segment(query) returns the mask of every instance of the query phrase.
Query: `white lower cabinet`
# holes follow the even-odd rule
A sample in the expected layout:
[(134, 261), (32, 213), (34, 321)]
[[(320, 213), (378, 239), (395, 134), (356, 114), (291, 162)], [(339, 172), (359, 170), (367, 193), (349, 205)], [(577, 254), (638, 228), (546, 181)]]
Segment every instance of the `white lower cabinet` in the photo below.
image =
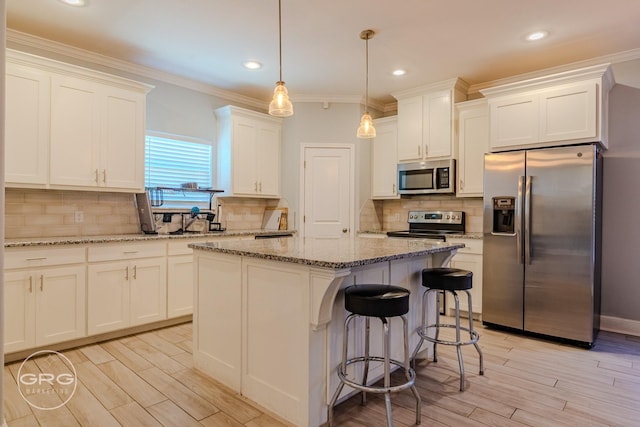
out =
[(89, 248), (87, 320), (89, 335), (97, 334), (166, 319), (167, 315), (167, 268), (164, 243), (93, 247)]
[[(451, 267), (472, 271), (473, 275), (473, 286), (471, 290), (472, 300), (472, 310), (475, 315), (481, 315), (482, 309), (482, 279), (483, 275), (482, 250), (482, 239), (459, 239), (457, 238), (450, 241), (464, 243), (465, 247), (458, 250), (458, 252), (453, 258), (451, 262)], [(466, 296), (464, 292), (459, 292), (460, 310), (466, 314), (468, 311), (468, 304)], [(447, 293), (447, 314), (453, 314), (455, 306), (453, 298), (450, 293)]]
[(256, 236), (250, 235), (240, 237), (196, 238), (168, 243), (167, 258), (167, 318), (173, 318), (185, 315), (189, 315), (193, 314), (194, 294), (193, 285), (194, 281), (193, 250), (189, 248), (189, 244), (216, 241), (245, 240), (253, 240)]
[(10, 353), (26, 349), (79, 338), (85, 336), (85, 313), (86, 277), (84, 248), (60, 250), (52, 249), (31, 251), (17, 250), (7, 250), (5, 258), (4, 309), (4, 353)]

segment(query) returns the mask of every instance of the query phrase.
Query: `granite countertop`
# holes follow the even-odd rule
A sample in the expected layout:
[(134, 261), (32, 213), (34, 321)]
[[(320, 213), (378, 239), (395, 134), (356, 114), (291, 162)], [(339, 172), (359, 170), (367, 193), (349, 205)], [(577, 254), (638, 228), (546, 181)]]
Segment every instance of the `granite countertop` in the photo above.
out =
[(271, 239), (193, 243), (188, 246), (193, 249), (244, 256), (328, 268), (347, 268), (398, 259), (421, 256), (463, 248), (465, 244), (457, 243), (435, 242), (431, 241), (427, 242), (421, 239), (373, 239), (364, 237), (318, 238), (310, 238), (291, 237)]
[(187, 233), (174, 235), (166, 234), (135, 234), (96, 236), (66, 237), (32, 238), (6, 239), (4, 242), (4, 248), (19, 247), (67, 245), (108, 243), (146, 241), (189, 239), (198, 238), (237, 237), (269, 234), (267, 235), (296, 233), (293, 231), (275, 231), (258, 229), (260, 230), (245, 230), (223, 231), (203, 233)]

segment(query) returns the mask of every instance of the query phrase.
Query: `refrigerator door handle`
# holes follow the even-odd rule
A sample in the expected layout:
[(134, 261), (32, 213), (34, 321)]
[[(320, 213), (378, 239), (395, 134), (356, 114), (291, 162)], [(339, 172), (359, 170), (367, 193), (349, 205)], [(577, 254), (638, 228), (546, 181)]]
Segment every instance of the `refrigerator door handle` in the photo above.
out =
[(518, 190), (517, 197), (515, 201), (514, 234), (516, 238), (516, 255), (518, 264), (523, 264), (522, 238), (522, 228), (523, 190), (525, 178), (523, 175), (518, 178)]
[(532, 177), (528, 176), (527, 175), (525, 187), (524, 210), (524, 252), (525, 264), (527, 265), (531, 264), (531, 258), (532, 254), (531, 247), (531, 201), (532, 181)]

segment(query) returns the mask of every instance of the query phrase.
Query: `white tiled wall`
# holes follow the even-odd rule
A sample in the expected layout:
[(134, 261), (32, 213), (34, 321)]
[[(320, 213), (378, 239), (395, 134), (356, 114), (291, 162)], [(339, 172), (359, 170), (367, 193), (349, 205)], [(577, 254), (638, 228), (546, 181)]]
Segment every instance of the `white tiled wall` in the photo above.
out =
[[(36, 190), (7, 188), (5, 192), (6, 203), (5, 210), (5, 235), (6, 239), (19, 238), (28, 238), (135, 234), (140, 233), (139, 221), (132, 194), (78, 191)], [(277, 200), (230, 198), (220, 198), (219, 202), (222, 206), (222, 225), (228, 230), (261, 229), (264, 211), (266, 206), (276, 206)], [(79, 223), (75, 222), (75, 212), (82, 212), (83, 221)]]
[(361, 210), (360, 219), (360, 231), (381, 231), (408, 229), (407, 219), (409, 210), (457, 210), (466, 212), (466, 233), (482, 233), (482, 217), (483, 203), (482, 198), (457, 198), (453, 196), (417, 196), (417, 197), (388, 200), (369, 200)]

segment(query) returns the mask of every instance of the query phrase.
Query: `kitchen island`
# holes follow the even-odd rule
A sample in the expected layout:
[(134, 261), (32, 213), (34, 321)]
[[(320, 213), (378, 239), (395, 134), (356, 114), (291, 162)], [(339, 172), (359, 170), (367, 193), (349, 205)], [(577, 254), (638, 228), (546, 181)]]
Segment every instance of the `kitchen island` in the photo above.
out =
[[(342, 288), (354, 284), (378, 283), (402, 286), (411, 291), (409, 330), (414, 332), (421, 315), (421, 268), (447, 265), (452, 256), (465, 244), (406, 239), (334, 238), (306, 239), (293, 237), (289, 238), (246, 241), (199, 243), (190, 245), (194, 250), (195, 297), (193, 322), (194, 340), (193, 354), (195, 367), (262, 406), (297, 426), (319, 426), (327, 420), (327, 405), (338, 383), (336, 369), (341, 360), (343, 323), (346, 316)], [(399, 358), (402, 350), (400, 322), (392, 322), (393, 357)], [(372, 352), (380, 345), (379, 322), (372, 322)], [(382, 374), (380, 367), (372, 367), (370, 379)], [(418, 338), (411, 332), (411, 349), (417, 344)], [(354, 346), (362, 346), (361, 340), (355, 339)], [(346, 386), (345, 393), (353, 392)]]

